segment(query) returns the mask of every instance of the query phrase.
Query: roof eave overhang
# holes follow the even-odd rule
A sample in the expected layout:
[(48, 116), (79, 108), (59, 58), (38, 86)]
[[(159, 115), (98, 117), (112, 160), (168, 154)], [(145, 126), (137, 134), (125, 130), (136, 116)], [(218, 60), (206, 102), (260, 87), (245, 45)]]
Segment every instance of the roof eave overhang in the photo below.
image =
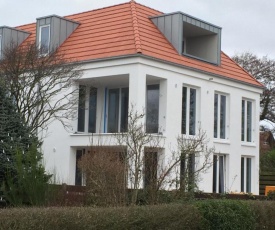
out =
[(183, 68), (190, 70), (195, 71), (202, 73), (207, 74), (211, 76), (217, 77), (231, 81), (243, 84), (257, 88), (263, 90), (265, 87), (263, 85), (261, 86), (253, 84), (239, 80), (230, 78), (225, 76), (213, 73), (196, 68), (190, 67), (185, 65), (172, 62), (157, 58), (139, 53), (135, 54), (116, 56), (104, 58), (93, 59), (77, 62), (78, 63), (84, 64), (97, 62), (113, 60), (123, 59), (127, 58), (140, 57), (160, 62), (171, 65)]

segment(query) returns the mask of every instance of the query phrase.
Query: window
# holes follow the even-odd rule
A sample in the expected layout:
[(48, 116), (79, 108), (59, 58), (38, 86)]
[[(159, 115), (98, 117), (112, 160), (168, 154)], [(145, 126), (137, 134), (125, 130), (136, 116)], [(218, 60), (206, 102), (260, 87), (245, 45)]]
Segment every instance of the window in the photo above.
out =
[(241, 157), (241, 192), (251, 193), (251, 182), (252, 164), (252, 159), (248, 157)]
[(226, 115), (227, 111), (226, 110), (226, 101), (227, 97), (225, 95), (217, 94), (216, 92), (214, 99), (214, 138), (226, 139), (226, 119), (227, 119)]
[(241, 140), (244, 141), (248, 142), (252, 142), (252, 102), (247, 100), (242, 100), (242, 114), (241, 131)]
[(196, 89), (187, 87), (183, 87), (182, 96), (182, 134), (193, 135), (195, 135), (196, 131), (196, 110), (197, 91)]
[(129, 92), (129, 88), (118, 88), (114, 89), (109, 89), (108, 102), (108, 133), (124, 132), (127, 131), (128, 123), (128, 108)]
[(149, 133), (158, 133), (159, 119), (159, 85), (148, 85), (147, 88), (147, 95), (146, 114), (146, 132)]
[(45, 55), (49, 53), (50, 47), (50, 25), (45, 25), (40, 27), (40, 32), (39, 43), (40, 53), (41, 55)]
[(91, 133), (95, 133), (96, 131), (96, 116), (97, 98), (97, 89), (93, 87), (90, 87), (89, 104), (89, 115), (88, 132)]
[(79, 163), (79, 162), (84, 155), (85, 153), (85, 149), (81, 150), (77, 150), (76, 153), (76, 160), (75, 177), (75, 185), (82, 186), (84, 185), (84, 176), (81, 170), (78, 165)]
[(194, 184), (195, 162), (195, 155), (193, 154), (189, 154), (191, 155), (187, 155), (181, 156), (180, 167), (180, 186), (183, 191), (191, 191), (193, 188), (194, 190)]
[(80, 85), (79, 88), (79, 93), (78, 110), (78, 126), (77, 131), (82, 132), (86, 131), (85, 130), (85, 109), (86, 93), (86, 86)]
[[(78, 124), (77, 131), (80, 132), (87, 132), (87, 128), (85, 127), (88, 127), (88, 132), (93, 133), (97, 132), (96, 131), (96, 121), (97, 93), (97, 89), (93, 87), (88, 87), (81, 85), (79, 87), (79, 91), (78, 112)], [(86, 100), (88, 94), (89, 96), (89, 105), (86, 105)], [(88, 117), (88, 125), (86, 122), (86, 116)], [(85, 109), (88, 107), (88, 110)], [(88, 111), (87, 114), (86, 113), (86, 111)]]
[(213, 158), (213, 193), (224, 193), (225, 191), (225, 186), (226, 186), (225, 182), (226, 162), (226, 156), (224, 155), (214, 155)]
[(155, 190), (157, 185), (157, 175), (158, 157), (158, 153), (153, 151), (148, 151), (148, 153), (145, 149), (144, 160), (144, 188), (151, 190)]

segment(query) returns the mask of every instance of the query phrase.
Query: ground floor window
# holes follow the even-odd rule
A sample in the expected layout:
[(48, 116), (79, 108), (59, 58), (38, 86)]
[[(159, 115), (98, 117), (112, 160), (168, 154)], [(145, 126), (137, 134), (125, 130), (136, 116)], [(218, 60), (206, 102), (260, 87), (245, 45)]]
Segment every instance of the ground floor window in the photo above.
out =
[(195, 156), (194, 154), (191, 154), (187, 155), (181, 156), (180, 167), (180, 188), (185, 191), (190, 191), (194, 189), (195, 185), (195, 180), (194, 176), (195, 170)]
[(85, 154), (85, 149), (81, 149), (83, 150), (77, 150), (76, 153), (76, 160), (75, 177), (75, 185), (79, 186), (83, 186), (85, 184), (84, 180), (84, 176), (82, 171), (79, 166), (79, 163), (82, 158)]
[(213, 193), (224, 193), (225, 191), (226, 182), (225, 178), (226, 172), (226, 156), (224, 155), (214, 155), (213, 158)]
[(152, 190), (150, 189), (155, 189), (157, 185), (157, 177), (158, 159), (158, 153), (154, 151), (146, 151), (144, 157), (144, 188), (147, 189)]
[(251, 193), (251, 181), (252, 163), (252, 158), (248, 157), (241, 157), (241, 192)]

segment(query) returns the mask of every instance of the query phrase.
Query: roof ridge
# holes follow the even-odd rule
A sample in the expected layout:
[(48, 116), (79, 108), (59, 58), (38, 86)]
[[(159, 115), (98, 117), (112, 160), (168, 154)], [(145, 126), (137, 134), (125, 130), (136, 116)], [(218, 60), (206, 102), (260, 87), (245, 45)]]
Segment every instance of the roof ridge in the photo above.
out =
[(133, 24), (134, 34), (135, 45), (137, 53), (142, 53), (141, 41), (139, 31), (139, 27), (137, 15), (136, 6), (136, 2), (133, 0), (130, 1), (130, 5), (131, 11)]

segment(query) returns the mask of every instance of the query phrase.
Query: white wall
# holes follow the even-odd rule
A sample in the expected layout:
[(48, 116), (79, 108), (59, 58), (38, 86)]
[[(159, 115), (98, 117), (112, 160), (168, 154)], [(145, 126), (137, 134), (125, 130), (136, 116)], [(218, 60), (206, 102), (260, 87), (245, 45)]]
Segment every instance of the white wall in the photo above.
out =
[[(83, 79), (91, 79), (92, 82), (96, 78), (100, 84), (98, 91), (97, 130), (103, 131), (103, 124), (104, 82), (108, 84), (108, 79), (125, 79), (117, 76), (127, 76), (129, 87), (129, 104), (133, 103), (137, 109), (142, 112), (145, 108), (146, 94), (146, 81), (152, 81), (159, 82), (160, 86), (160, 100), (159, 119), (160, 129), (165, 139), (164, 150), (165, 159), (168, 159), (172, 151), (176, 149), (176, 139), (181, 132), (182, 86), (187, 85), (198, 88), (198, 105), (197, 128), (201, 123), (201, 128), (206, 131), (210, 146), (214, 145), (217, 153), (225, 154), (227, 156), (226, 183), (226, 192), (240, 192), (240, 177), (241, 155), (253, 157), (252, 192), (258, 195), (259, 145), (259, 140), (258, 136), (259, 132), (258, 122), (259, 118), (259, 99), (260, 89), (236, 82), (185, 69), (151, 60), (139, 58), (128, 58), (128, 59), (91, 63), (84, 66), (85, 72)], [(91, 134), (73, 134), (76, 130), (74, 129), (71, 134), (64, 130), (62, 126), (56, 122), (49, 126), (48, 136), (44, 141), (43, 147), (46, 165), (47, 170), (55, 169), (62, 182), (74, 185), (75, 161), (75, 148), (89, 146), (91, 142)], [(229, 110), (228, 113), (229, 117), (227, 130), (229, 134), (227, 140), (214, 140), (213, 136), (214, 118), (214, 95), (215, 91), (219, 91), (228, 95)], [(246, 144), (241, 142), (241, 102), (243, 97), (253, 101), (253, 142)], [(212, 169), (206, 174), (202, 175), (202, 179), (199, 185), (200, 190), (207, 192), (212, 192)], [(114, 144), (114, 140), (110, 140), (110, 135), (104, 133), (99, 139), (107, 145)], [(97, 141), (97, 136), (95, 133), (92, 138)], [(77, 127), (74, 121), (72, 126)]]

